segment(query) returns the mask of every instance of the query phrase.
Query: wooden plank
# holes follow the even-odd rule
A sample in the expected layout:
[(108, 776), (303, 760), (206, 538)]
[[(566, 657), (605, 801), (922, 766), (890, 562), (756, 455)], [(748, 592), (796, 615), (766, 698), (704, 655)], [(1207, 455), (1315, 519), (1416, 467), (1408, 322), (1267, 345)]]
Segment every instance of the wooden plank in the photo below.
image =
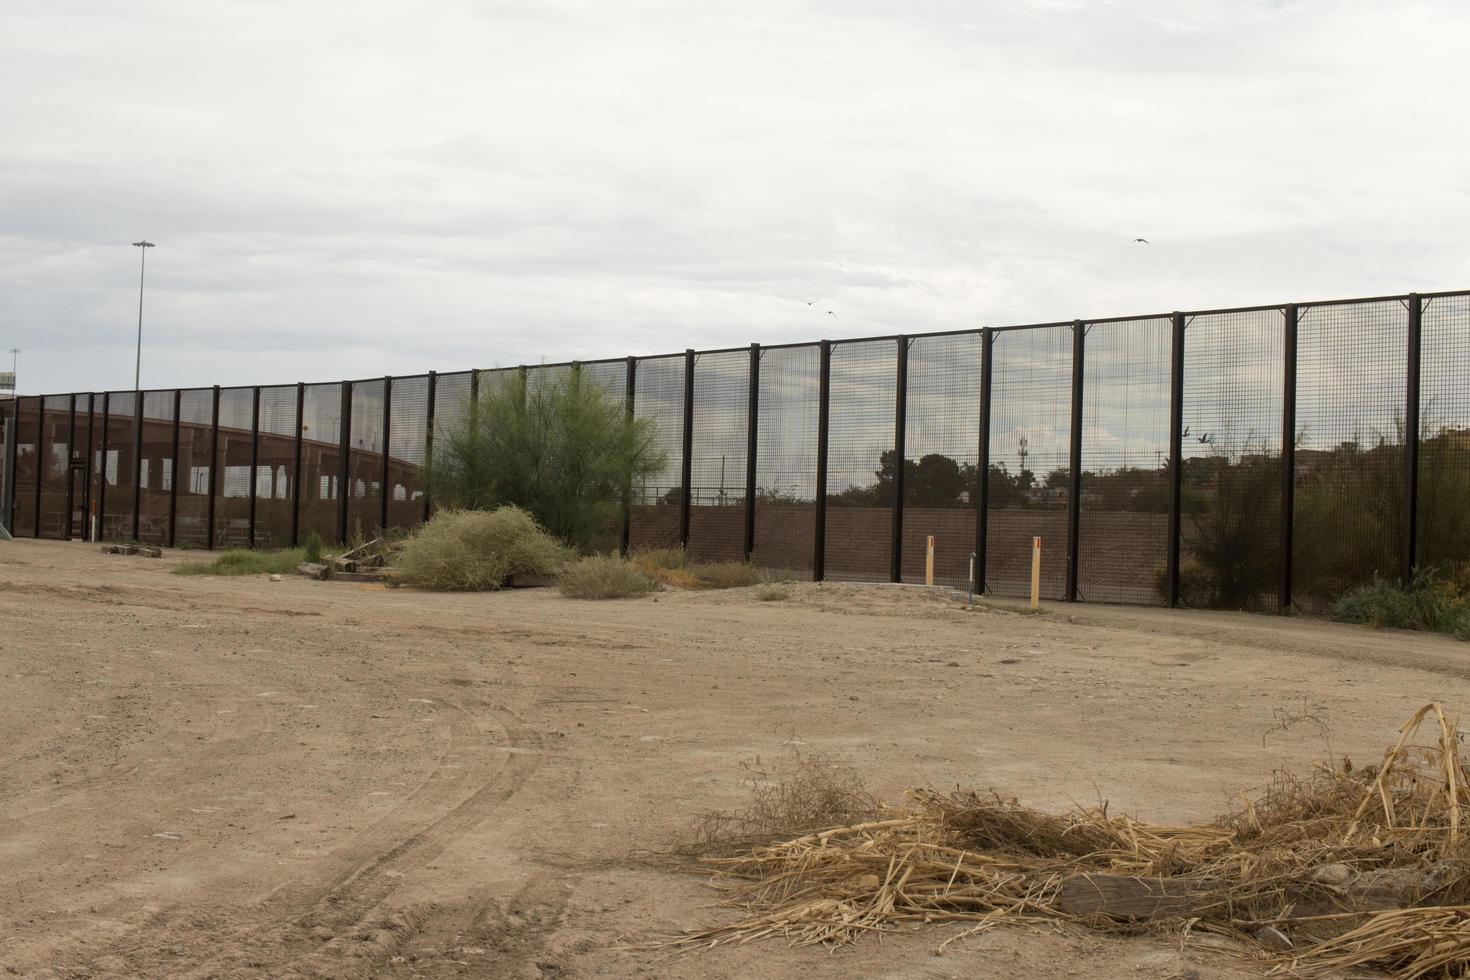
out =
[(1099, 915), (1115, 919), (1132, 920), (1188, 915), (1211, 903), (1220, 893), (1214, 883), (1171, 879), (1081, 873), (1070, 876), (1063, 881), (1058, 898), (1058, 906), (1065, 913), (1082, 917)]

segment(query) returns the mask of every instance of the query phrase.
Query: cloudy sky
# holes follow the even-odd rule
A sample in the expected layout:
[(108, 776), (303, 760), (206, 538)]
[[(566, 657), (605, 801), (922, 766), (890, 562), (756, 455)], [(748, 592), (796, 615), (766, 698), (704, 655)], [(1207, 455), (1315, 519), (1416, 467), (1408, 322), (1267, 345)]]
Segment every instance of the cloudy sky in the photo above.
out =
[(310, 380), (797, 340), (1470, 286), (1467, 49), (1470, 7), (1449, 2), (1202, 0), (915, 0), (496, 2), (51, 1), (0, 6), (0, 347), (19, 347), (22, 392), (131, 387), (140, 236), (150, 238), (143, 386)]

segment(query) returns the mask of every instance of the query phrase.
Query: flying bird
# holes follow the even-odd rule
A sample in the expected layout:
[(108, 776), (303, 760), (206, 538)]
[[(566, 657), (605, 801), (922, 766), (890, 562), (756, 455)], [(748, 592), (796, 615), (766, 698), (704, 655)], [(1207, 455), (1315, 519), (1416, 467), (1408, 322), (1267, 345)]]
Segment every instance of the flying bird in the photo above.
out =
[(1209, 444), (1211, 440), (1210, 434), (1206, 433), (1198, 437), (1198, 441), (1202, 444)]
[(1143, 238), (1136, 238), (1132, 240), (1134, 243), (1151, 244), (1147, 239)]
[(831, 315), (835, 317), (836, 315), (834, 311), (828, 310), (826, 315)]
[(1186, 425), (1181, 433), (1181, 437), (1188, 437), (1191, 433), (1190, 426)]
[(814, 305), (817, 300), (813, 299), (814, 300), (803, 300), (804, 304), (810, 307)]

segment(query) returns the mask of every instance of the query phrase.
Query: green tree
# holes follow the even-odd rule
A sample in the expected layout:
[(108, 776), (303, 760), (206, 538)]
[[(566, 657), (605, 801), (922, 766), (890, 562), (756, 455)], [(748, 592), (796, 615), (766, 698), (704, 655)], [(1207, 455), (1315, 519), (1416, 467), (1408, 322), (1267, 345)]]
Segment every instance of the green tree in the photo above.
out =
[(426, 485), (438, 507), (487, 510), (512, 503), (529, 512), (547, 531), (576, 547), (588, 550), (604, 541), (634, 486), (651, 479), (664, 465), (664, 455), (657, 447), (657, 432), (651, 420), (629, 418), (624, 401), (583, 380), (575, 368), (568, 379), (527, 387), (525, 376), (517, 372), (481, 387), (478, 402), (467, 405), (461, 419), (438, 432), (425, 466)]

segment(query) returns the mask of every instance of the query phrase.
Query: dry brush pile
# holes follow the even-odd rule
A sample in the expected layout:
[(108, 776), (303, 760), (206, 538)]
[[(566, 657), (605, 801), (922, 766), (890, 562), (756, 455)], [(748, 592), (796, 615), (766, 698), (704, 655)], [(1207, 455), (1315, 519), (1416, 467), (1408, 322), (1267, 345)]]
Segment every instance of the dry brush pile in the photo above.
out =
[(1006, 922), (1069, 921), (1116, 932), (1168, 928), (1219, 933), (1256, 945), (1282, 976), (1320, 976), (1366, 966), (1405, 978), (1470, 976), (1470, 793), (1457, 730), (1435, 703), (1410, 718), (1376, 770), (1325, 764), (1303, 780), (1279, 776), (1265, 793), (1212, 823), (1180, 826), (1155, 825), (1095, 808), (1058, 816), (1021, 806), (1015, 800), (968, 791), (911, 790), (900, 812), (731, 851), (709, 847), (695, 866), (713, 871), (743, 915), (730, 925), (678, 938), (667, 945), (687, 949), (775, 936), (800, 944), (840, 943), (921, 923), (961, 922), (982, 929)]

